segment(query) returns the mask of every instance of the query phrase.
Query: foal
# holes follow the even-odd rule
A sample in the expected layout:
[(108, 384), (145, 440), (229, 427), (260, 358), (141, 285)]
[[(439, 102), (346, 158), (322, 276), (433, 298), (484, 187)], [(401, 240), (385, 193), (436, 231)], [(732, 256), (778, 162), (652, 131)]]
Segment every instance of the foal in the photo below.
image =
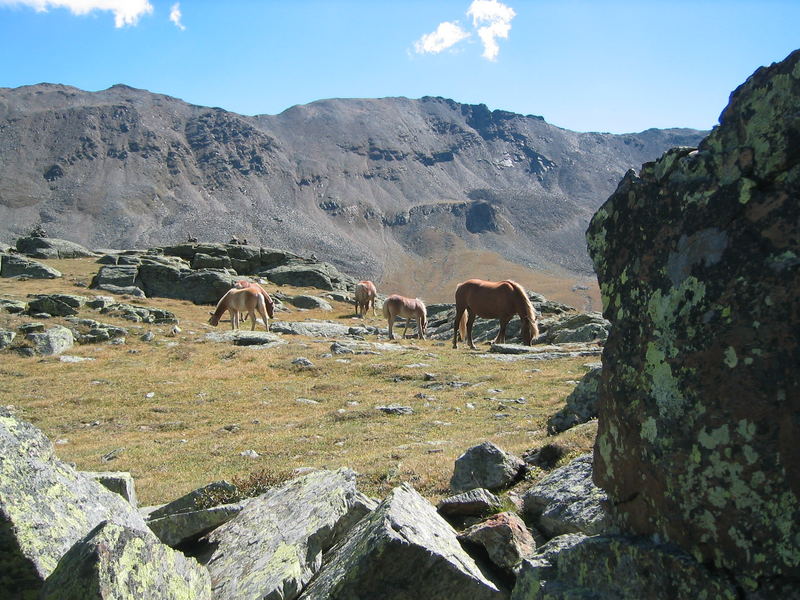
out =
[(425, 304), (419, 299), (413, 299), (394, 294), (390, 296), (384, 301), (383, 308), (383, 315), (388, 321), (389, 339), (394, 339), (393, 330), (394, 319), (398, 316), (406, 318), (403, 339), (405, 337), (410, 319), (414, 318), (417, 322), (418, 336), (421, 339), (425, 339), (425, 329), (427, 325), (427, 316)]
[(255, 330), (256, 322), (256, 309), (261, 316), (267, 328), (268, 324), (265, 301), (263, 295), (254, 289), (249, 287), (242, 289), (232, 288), (221, 298), (217, 305), (213, 314), (209, 320), (209, 324), (217, 326), (221, 317), (225, 311), (229, 311), (231, 316), (231, 326), (233, 330), (238, 329), (239, 325), (239, 316), (241, 312), (247, 312), (251, 319), (251, 331)]
[[(355, 310), (357, 315), (361, 316), (365, 316), (371, 303), (373, 314), (375, 317), (375, 301), (377, 293), (376, 287), (372, 281), (366, 280), (364, 281), (360, 281), (355, 287), (354, 295), (355, 299)], [(363, 309), (363, 314), (359, 311)]]

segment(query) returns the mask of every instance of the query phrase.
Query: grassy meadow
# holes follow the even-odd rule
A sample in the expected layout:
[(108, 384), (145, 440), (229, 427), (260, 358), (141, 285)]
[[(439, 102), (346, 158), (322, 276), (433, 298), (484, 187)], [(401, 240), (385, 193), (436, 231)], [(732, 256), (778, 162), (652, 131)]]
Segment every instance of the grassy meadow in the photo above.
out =
[[(548, 443), (560, 443), (569, 451), (563, 460), (591, 449), (596, 428), (592, 423), (554, 437), (546, 436), (545, 420), (559, 408), (592, 359), (582, 358), (504, 363), (465, 349), (452, 350), (450, 342), (410, 339), (394, 342), (410, 349), (376, 354), (326, 356), (333, 341), (283, 335), (288, 344), (264, 350), (205, 341), (209, 307), (160, 298), (120, 301), (171, 310), (179, 317), (181, 331), (175, 338), (166, 335), (173, 326), (134, 323), (82, 308), (80, 316), (129, 328), (126, 344), (77, 345), (65, 353), (93, 359), (76, 363), (60, 362), (59, 357), (27, 358), (6, 351), (0, 355), (0, 405), (12, 405), (19, 416), (35, 424), (54, 442), (57, 455), (82, 470), (132, 472), (141, 505), (163, 503), (214, 480), (244, 478), (255, 472), (282, 479), (299, 467), (349, 467), (360, 473), (360, 489), (380, 498), (401, 481), (408, 481), (433, 502), (446, 495), (455, 459), (470, 446), (488, 440), (517, 455)], [(62, 280), (0, 280), (0, 297), (24, 300), (28, 294), (57, 292), (91, 296), (105, 293), (84, 288), (98, 268), (93, 259), (43, 261), (64, 273)], [(351, 305), (331, 301), (333, 312), (292, 310), (275, 314), (279, 321), (326, 320), (359, 325)], [(13, 329), (33, 318), (0, 312), (0, 328)], [(374, 408), (394, 404), (413, 407), (412, 415), (388, 415)], [(320, 290), (265, 285), (268, 292), (323, 294)], [(314, 362), (310, 369), (293, 365), (291, 360), (303, 356)], [(385, 320), (368, 314), (365, 322), (385, 328)], [(147, 330), (157, 335), (150, 343), (139, 339)], [(258, 459), (241, 455), (248, 450), (256, 451)], [(443, 390), (425, 387), (443, 383)], [(46, 325), (64, 322), (54, 317)], [(230, 328), (224, 319), (218, 330)]]

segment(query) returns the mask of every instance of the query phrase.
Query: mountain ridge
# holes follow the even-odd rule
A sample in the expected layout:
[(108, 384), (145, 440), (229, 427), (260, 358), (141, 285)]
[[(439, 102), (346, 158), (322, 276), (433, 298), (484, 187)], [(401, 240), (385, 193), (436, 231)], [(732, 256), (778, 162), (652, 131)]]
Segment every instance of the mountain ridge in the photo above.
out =
[(437, 261), (454, 244), (538, 271), (583, 275), (592, 274), (582, 234), (591, 215), (615, 188), (622, 175), (677, 145), (696, 145), (706, 133), (690, 129), (650, 130), (634, 134), (577, 133), (549, 124), (543, 118), (457, 102), (442, 97), (321, 100), (288, 108), (277, 115), (246, 116), (119, 84), (95, 93), (60, 84), (38, 84), (16, 88), (0, 88), (0, 240), (10, 241), (40, 223), (53, 235), (95, 247), (142, 247), (179, 242), (192, 235), (206, 241), (225, 241), (236, 236), (258, 244), (320, 255), (352, 273), (378, 280), (395, 278), (409, 263)]

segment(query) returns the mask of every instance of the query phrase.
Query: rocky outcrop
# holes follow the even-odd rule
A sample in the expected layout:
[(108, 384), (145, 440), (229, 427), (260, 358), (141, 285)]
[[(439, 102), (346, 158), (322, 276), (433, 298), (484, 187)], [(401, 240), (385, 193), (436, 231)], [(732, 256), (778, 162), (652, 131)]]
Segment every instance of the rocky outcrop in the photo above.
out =
[(35, 260), (12, 254), (2, 254), (0, 257), (0, 277), (8, 278), (15, 277), (25, 277), (33, 279), (54, 279), (62, 276), (59, 271)]
[(214, 596), (219, 600), (242, 600), (268, 598), (291, 600), (297, 597), (322, 564), (322, 555), (374, 506), (373, 502), (358, 492), (355, 487), (355, 473), (344, 468), (337, 471), (318, 471), (291, 481), (250, 501), (238, 515), (208, 535), (206, 541), (213, 550), (203, 561), (211, 573)]
[(97, 254), (78, 244), (64, 239), (37, 237), (22, 237), (17, 239), (16, 244), (16, 248), (19, 253), (24, 254), (32, 258), (43, 259), (62, 259), (88, 257), (97, 256)]
[(152, 533), (104, 521), (71, 548), (60, 560), (57, 567), (47, 579), (39, 597), (43, 600), (212, 600), (209, 573), (194, 560), (160, 543)]
[(120, 496), (106, 489), (95, 481), (78, 473), (55, 457), (52, 444), (39, 430), (15, 417), (4, 409), (0, 409), (0, 563), (0, 598), (34, 597), (45, 579), (52, 574), (62, 556), (77, 542), (104, 520), (142, 531), (147, 531), (145, 523), (136, 510)]
[(631, 170), (592, 221), (587, 237), (604, 298), (604, 314), (613, 324), (604, 352), (594, 479), (607, 492), (617, 521), (624, 532), (652, 536), (676, 544), (698, 561), (733, 574), (743, 596), (780, 598), (797, 589), (800, 572), (800, 422), (800, 341), (798, 337), (800, 273), (798, 242), (800, 233), (800, 50), (782, 62), (759, 70), (734, 92), (717, 128), (697, 148), (676, 148), (634, 174)]
[(415, 597), (430, 600), (499, 600), (508, 596), (483, 574), (474, 561), (459, 545), (455, 531), (437, 514), (435, 509), (410, 486), (404, 485), (393, 490), (382, 504), (359, 523), (342, 543), (332, 550), (324, 566), (301, 596), (301, 600), (327, 600), (331, 598), (381, 598), (385, 600), (410, 600)]
[(20, 348), (23, 352), (27, 350), (31, 355), (46, 356), (50, 356), (59, 354), (71, 348), (74, 344), (74, 337), (70, 329), (57, 325), (42, 331), (36, 331), (25, 334), (26, 345)]

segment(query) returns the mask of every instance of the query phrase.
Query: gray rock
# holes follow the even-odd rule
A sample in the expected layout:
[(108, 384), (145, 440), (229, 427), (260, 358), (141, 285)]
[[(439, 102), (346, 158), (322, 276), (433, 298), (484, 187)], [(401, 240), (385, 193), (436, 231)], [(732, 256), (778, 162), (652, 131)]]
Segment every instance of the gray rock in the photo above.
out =
[(116, 303), (101, 309), (101, 313), (122, 318), (128, 320), (136, 322), (163, 324), (176, 324), (178, 320), (174, 313), (163, 309), (139, 306), (123, 303)]
[(341, 273), (334, 267), (327, 263), (304, 263), (295, 262), (263, 271), (259, 274), (274, 283), (281, 285), (290, 285), (296, 287), (312, 287), (325, 290), (346, 290), (353, 287), (356, 283), (354, 279)]
[(118, 286), (111, 284), (99, 284), (94, 288), (122, 296), (130, 296), (136, 298), (145, 298), (146, 296), (143, 290), (136, 286)]
[(69, 549), (45, 583), (40, 598), (46, 600), (212, 600), (209, 573), (194, 560), (161, 544), (152, 533), (127, 527), (110, 522), (102, 522), (82, 540)]
[(317, 309), (327, 311), (333, 310), (331, 305), (321, 298), (309, 295), (299, 295), (293, 297), (289, 300), (291, 304), (298, 308), (309, 309)]
[(127, 288), (135, 286), (136, 279), (138, 272), (138, 266), (134, 265), (107, 265), (100, 268), (90, 283), (90, 288), (98, 288), (102, 289), (108, 286), (115, 288)]
[(260, 348), (269, 348), (285, 344), (287, 343), (274, 333), (263, 331), (254, 331), (233, 330), (224, 332), (210, 332), (205, 335), (205, 339), (213, 342), (222, 343), (228, 343), (237, 346), (256, 346)]
[(0, 309), (10, 314), (19, 314), (25, 312), (27, 309), (27, 303), (21, 301), (13, 300), (5, 298), (0, 298)]
[(44, 580), (52, 573), (62, 556), (101, 522), (107, 520), (136, 529), (146, 530), (146, 525), (136, 510), (120, 496), (109, 491), (95, 481), (83, 476), (55, 457), (52, 443), (37, 429), (0, 407), (0, 455), (2, 459), (2, 476), (0, 480), (0, 520), (3, 524), (3, 542), (0, 546), (0, 562), (3, 566), (3, 575), (0, 579), (0, 598), (35, 597)]
[(72, 332), (68, 328), (58, 325), (48, 329), (43, 332), (28, 333), (25, 337), (30, 342), (34, 355), (47, 356), (56, 355), (70, 348), (74, 345), (74, 338)]
[(578, 424), (587, 422), (597, 417), (597, 406), (599, 398), (599, 387), (602, 370), (600, 366), (592, 369), (584, 376), (576, 387), (566, 398), (566, 406), (548, 419), (547, 426), (548, 434), (552, 435), (565, 431)]
[[(523, 562), (510, 600), (550, 600), (570, 598), (637, 600), (643, 599), (668, 600), (679, 598), (708, 598), (732, 600), (743, 597), (735, 585), (720, 571), (713, 572), (672, 545), (663, 545), (641, 538), (609, 536), (571, 537)], [(769, 597), (790, 597), (797, 587), (784, 590), (782, 594)]]
[(237, 488), (231, 483), (223, 480), (214, 482), (192, 491), (168, 503), (153, 510), (148, 515), (149, 519), (156, 519), (181, 513), (193, 512), (204, 509), (208, 506), (209, 499), (215, 495), (231, 495), (236, 493)]
[(297, 366), (307, 368), (311, 368), (315, 366), (312, 361), (305, 357), (297, 357), (291, 361), (291, 364)]
[(386, 406), (376, 406), (375, 409), (386, 414), (393, 415), (409, 415), (414, 413), (413, 408), (408, 406), (392, 405)]
[(60, 259), (90, 257), (98, 255), (79, 244), (66, 240), (54, 238), (30, 237), (17, 238), (16, 246), (17, 251), (33, 258), (46, 259)]
[(100, 295), (99, 296), (95, 296), (87, 300), (86, 306), (93, 309), (100, 310), (117, 302), (113, 297)]
[(505, 452), (490, 442), (484, 442), (470, 448), (456, 460), (453, 474), (450, 481), (450, 488), (455, 492), (462, 492), (477, 488), (484, 488), (491, 490), (502, 488), (509, 485), (520, 478), (524, 472), (525, 462), (520, 458)]
[(132, 475), (128, 472), (122, 472), (116, 471), (114, 472), (80, 472), (81, 474), (93, 479), (102, 485), (107, 489), (121, 496), (130, 503), (132, 507), (137, 508), (137, 501), (134, 482)]
[(545, 343), (563, 344), (568, 343), (585, 343), (593, 341), (601, 341), (607, 339), (611, 325), (609, 321), (605, 320), (601, 314), (592, 312), (567, 315), (557, 320), (548, 322), (538, 341)]
[(437, 509), (440, 514), (444, 516), (481, 516), (497, 510), (501, 507), (502, 503), (499, 497), (484, 488), (476, 488), (466, 492), (445, 498), (438, 503)]
[(202, 253), (196, 253), (191, 260), (191, 269), (203, 269), (207, 268), (212, 269), (225, 269), (233, 267), (230, 257), (226, 256), (213, 256)]
[(245, 506), (247, 502), (238, 502), (194, 510), (178, 512), (155, 518), (151, 514), (147, 520), (147, 524), (160, 541), (169, 546), (174, 547), (193, 541), (206, 534), (235, 517)]
[(219, 600), (243, 600), (269, 598), (293, 600), (322, 565), (322, 555), (375, 505), (356, 490), (354, 472), (342, 468), (337, 471), (317, 471), (293, 480), (254, 499), (233, 519), (213, 531), (206, 539), (214, 549), (207, 562), (215, 597)]
[(393, 490), (380, 506), (358, 524), (347, 538), (330, 553), (322, 569), (302, 594), (302, 600), (328, 600), (332, 598), (347, 600), (378, 598), (385, 600), (408, 600), (418, 598), (429, 600), (498, 600), (508, 596), (493, 582), (486, 578), (474, 561), (459, 545), (455, 532), (427, 501), (408, 485), (404, 485)]
[(536, 544), (533, 537), (520, 517), (514, 513), (504, 512), (495, 515), (463, 531), (458, 537), (460, 541), (480, 546), (485, 550), (493, 564), (510, 574), (515, 573), (518, 569), (523, 559), (533, 556), (536, 550)]
[(274, 332), (293, 335), (302, 335), (310, 337), (322, 337), (327, 338), (346, 337), (349, 333), (350, 326), (333, 323), (329, 323), (321, 321), (311, 321), (293, 322), (273, 321), (270, 329)]
[(13, 277), (26, 277), (34, 279), (49, 279), (60, 278), (62, 275), (59, 271), (35, 260), (17, 255), (5, 254), (0, 255), (0, 277), (8, 278)]
[(0, 350), (4, 349), (10, 346), (16, 336), (16, 332), (4, 329), (0, 329)]
[(36, 295), (28, 302), (28, 311), (30, 314), (41, 313), (47, 313), (53, 316), (67, 316), (76, 315), (81, 307), (89, 300), (86, 297), (66, 294), (49, 294), (47, 295)]
[(583, 533), (591, 535), (613, 532), (613, 526), (604, 506), (608, 496), (592, 483), (592, 454), (587, 454), (573, 460), (566, 466), (556, 469), (527, 491), (522, 497), (524, 515), (529, 522), (535, 523), (537, 528), (550, 538), (568, 533)]

